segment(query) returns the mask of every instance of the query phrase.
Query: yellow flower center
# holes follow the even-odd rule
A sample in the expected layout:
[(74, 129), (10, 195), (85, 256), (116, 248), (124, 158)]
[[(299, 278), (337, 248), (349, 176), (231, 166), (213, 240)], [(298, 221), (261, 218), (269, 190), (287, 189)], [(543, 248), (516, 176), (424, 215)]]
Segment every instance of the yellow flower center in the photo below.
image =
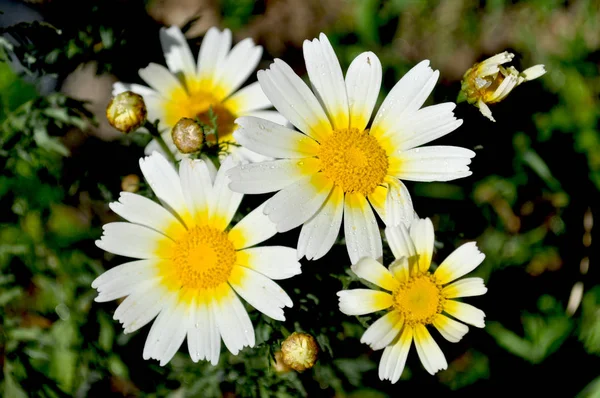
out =
[(184, 236), (176, 242), (173, 256), (167, 266), (172, 267), (171, 274), (175, 280), (177, 285), (184, 288), (205, 290), (216, 287), (226, 282), (229, 278), (237, 257), (233, 244), (226, 233), (210, 226), (195, 226)]
[(401, 284), (393, 294), (394, 308), (402, 314), (405, 318), (405, 322), (410, 325), (419, 324), (431, 324), (437, 314), (442, 312), (445, 299), (442, 294), (442, 289), (441, 285), (437, 284), (434, 276), (429, 273), (413, 275), (407, 282)]
[(361, 193), (366, 196), (372, 193), (378, 185), (382, 184), (388, 171), (389, 163), (386, 153), (375, 138), (369, 134), (368, 130), (349, 129), (336, 130), (321, 143), (317, 157), (321, 160), (323, 173), (346, 193)]
[[(210, 108), (217, 119), (217, 124), (219, 140), (231, 138), (235, 125), (236, 116), (220, 101), (215, 96), (209, 92), (203, 91), (187, 91), (177, 88), (171, 95), (170, 100), (166, 106), (165, 119), (165, 123), (170, 126), (174, 126), (181, 118), (189, 118), (193, 119), (197, 118), (203, 123), (212, 127), (212, 121), (210, 117)], [(214, 140), (214, 136), (208, 135), (208, 141)]]

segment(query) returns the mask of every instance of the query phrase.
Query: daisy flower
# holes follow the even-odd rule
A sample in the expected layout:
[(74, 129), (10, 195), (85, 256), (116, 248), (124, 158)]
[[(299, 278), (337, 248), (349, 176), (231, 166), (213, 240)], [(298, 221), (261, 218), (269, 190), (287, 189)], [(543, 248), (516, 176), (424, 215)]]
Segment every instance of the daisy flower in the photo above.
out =
[[(173, 27), (160, 29), (160, 40), (167, 66), (152, 63), (139, 71), (139, 76), (151, 87), (135, 84), (115, 83), (113, 87), (113, 95), (129, 90), (142, 95), (146, 104), (150, 121), (160, 120), (159, 127), (166, 132), (162, 136), (175, 153), (176, 151), (169, 132), (181, 118), (197, 118), (206, 124), (211, 124), (210, 108), (217, 117), (219, 142), (234, 142), (232, 134), (236, 127), (234, 121), (239, 116), (252, 115), (282, 123), (286, 122), (276, 111), (264, 111), (272, 106), (257, 82), (239, 89), (258, 65), (262, 55), (262, 47), (255, 45), (250, 38), (244, 39), (231, 49), (232, 36), (230, 30), (220, 31), (214, 27), (208, 30), (201, 44), (197, 62), (195, 61), (185, 37), (178, 27)], [(256, 160), (265, 158), (231, 145), (228, 149), (245, 159)], [(160, 149), (154, 140), (146, 149), (147, 153)]]
[(536, 79), (546, 73), (544, 65), (539, 64), (520, 72), (513, 66), (505, 67), (502, 65), (513, 60), (514, 54), (505, 51), (476, 64), (472, 67), (464, 74), (459, 95), (458, 102), (466, 100), (471, 104), (475, 105), (485, 117), (494, 122), (496, 122), (488, 105), (502, 101), (513, 89), (524, 82)]
[(371, 52), (362, 53), (353, 60), (344, 79), (339, 62), (326, 36), (322, 33), (319, 39), (304, 42), (304, 56), (313, 92), (283, 61), (276, 59), (268, 71), (258, 71), (258, 79), (265, 93), (279, 112), (301, 131), (296, 131), (266, 120), (254, 117), (242, 117), (236, 120), (240, 128), (233, 134), (238, 143), (251, 150), (277, 160), (236, 167), (231, 173), (231, 189), (245, 193), (262, 193), (280, 191), (266, 203), (265, 211), (281, 233), (303, 224), (298, 244), (298, 255), (317, 260), (328, 252), (337, 238), (343, 217), (346, 243), (352, 264), (365, 256), (379, 258), (382, 254), (381, 238), (372, 207), (388, 225), (410, 222), (414, 217), (413, 205), (406, 187), (400, 180), (425, 181), (446, 181), (471, 175), (467, 165), (475, 154), (467, 149), (450, 146), (420, 146), (453, 131), (463, 123), (453, 115), (454, 103), (445, 103), (420, 109), (436, 83), (439, 73), (429, 68), (429, 61), (420, 62), (397, 83), (383, 102), (370, 126), (369, 122), (380, 89), (382, 71), (379, 59)]
[(385, 347), (379, 366), (379, 376), (381, 380), (389, 380), (393, 383), (398, 381), (404, 368), (409, 351), (413, 341), (418, 355), (425, 369), (431, 374), (447, 367), (447, 362), (441, 350), (427, 329), (428, 324), (434, 326), (447, 341), (458, 342), (468, 331), (468, 327), (453, 318), (483, 329), (485, 313), (468, 304), (454, 300), (456, 298), (474, 296), (485, 294), (487, 290), (482, 279), (475, 277), (455, 280), (475, 269), (485, 258), (474, 242), (465, 243), (449, 255), (434, 272), (430, 271), (434, 240), (433, 226), (429, 219), (415, 219), (408, 230), (402, 225), (386, 228), (386, 237), (396, 259), (387, 269), (379, 262), (371, 258), (364, 258), (351, 267), (355, 274), (387, 291), (364, 289), (345, 290), (338, 292), (340, 311), (348, 315), (363, 315), (382, 310), (389, 310), (386, 314), (371, 325), (362, 336), (361, 342), (370, 345), (375, 351)]
[(92, 285), (99, 293), (95, 300), (100, 303), (125, 297), (113, 317), (122, 323), (126, 334), (133, 332), (155, 319), (149, 332), (143, 352), (143, 359), (153, 358), (159, 360), (161, 366), (167, 364), (186, 338), (190, 356), (194, 362), (205, 358), (215, 365), (219, 360), (221, 338), (229, 351), (235, 355), (245, 346), (254, 347), (255, 339), (253, 325), (238, 295), (259, 311), (276, 320), (284, 320), (283, 307), (292, 307), (292, 300), (272, 279), (286, 279), (301, 272), (295, 249), (277, 246), (252, 247), (274, 235), (276, 231), (263, 213), (263, 205), (251, 212), (231, 229), (227, 228), (239, 205), (243, 195), (229, 191), (226, 171), (235, 164), (228, 156), (214, 177), (204, 161), (185, 159), (181, 161), (178, 173), (162, 155), (156, 153), (140, 160), (141, 171), (162, 205), (137, 194), (122, 192), (119, 201), (110, 204), (110, 209), (128, 221), (105, 224), (102, 238), (95, 243), (98, 247), (111, 253), (136, 259), (111, 269), (97, 278)]

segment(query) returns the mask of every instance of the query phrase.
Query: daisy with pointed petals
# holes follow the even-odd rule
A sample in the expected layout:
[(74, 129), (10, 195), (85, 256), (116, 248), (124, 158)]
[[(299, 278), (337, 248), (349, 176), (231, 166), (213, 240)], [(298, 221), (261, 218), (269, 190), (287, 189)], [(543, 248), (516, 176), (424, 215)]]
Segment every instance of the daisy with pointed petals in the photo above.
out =
[(445, 103), (420, 109), (436, 83), (439, 73), (429, 68), (429, 61), (423, 61), (407, 73), (393, 88), (379, 109), (369, 128), (369, 122), (379, 92), (382, 76), (381, 64), (375, 54), (368, 52), (360, 54), (351, 64), (344, 79), (339, 62), (326, 36), (321, 34), (319, 40), (304, 41), (304, 56), (313, 92), (283, 61), (276, 59), (268, 71), (258, 71), (258, 79), (265, 93), (279, 112), (298, 128), (300, 132), (254, 117), (242, 117), (236, 120), (240, 128), (233, 134), (238, 143), (255, 152), (279, 159), (258, 164), (243, 165), (231, 171), (232, 190), (245, 193), (279, 192), (266, 203), (265, 212), (281, 233), (303, 224), (298, 244), (298, 255), (317, 260), (328, 252), (337, 238), (343, 217), (346, 243), (352, 264), (365, 256), (376, 258), (382, 257), (382, 242), (372, 206), (388, 226), (401, 222), (408, 223), (415, 217), (409, 193), (401, 180), (424, 181), (446, 181), (471, 175), (467, 165), (475, 154), (467, 149), (449, 146), (420, 146), (453, 131), (463, 123), (453, 115), (454, 103)]
[[(139, 70), (139, 75), (150, 87), (135, 84), (115, 83), (113, 87), (113, 95), (129, 90), (142, 95), (148, 110), (148, 119), (152, 121), (159, 119), (161, 130), (167, 130), (162, 136), (172, 149), (177, 152), (170, 136), (170, 130), (182, 117), (197, 118), (210, 125), (209, 108), (217, 115), (219, 138), (219, 142), (234, 142), (232, 134), (236, 127), (234, 121), (239, 116), (252, 115), (282, 123), (286, 123), (285, 119), (275, 111), (264, 111), (272, 106), (258, 84), (254, 83), (238, 90), (256, 68), (262, 56), (262, 47), (255, 45), (250, 38), (244, 39), (231, 49), (232, 36), (230, 30), (219, 31), (216, 27), (209, 29), (204, 38), (196, 62), (184, 35), (178, 27), (173, 27), (160, 29), (160, 40), (166, 61), (167, 67), (153, 63)], [(244, 159), (254, 161), (265, 159), (251, 152), (234, 146), (229, 146), (230, 150)], [(146, 149), (148, 154), (160, 148), (154, 140)]]
[(161, 366), (168, 363), (186, 338), (190, 356), (194, 362), (204, 358), (214, 364), (218, 362), (221, 338), (230, 352), (235, 355), (245, 346), (253, 347), (255, 340), (253, 325), (238, 295), (259, 311), (276, 320), (284, 320), (283, 307), (292, 307), (292, 299), (272, 280), (288, 278), (301, 272), (295, 249), (277, 246), (252, 247), (274, 235), (276, 230), (263, 213), (263, 205), (254, 210), (232, 228), (227, 228), (239, 205), (243, 195), (229, 191), (226, 172), (235, 162), (228, 156), (215, 176), (204, 161), (182, 160), (178, 174), (162, 155), (155, 153), (139, 161), (142, 173), (163, 206), (139, 195), (122, 191), (119, 201), (110, 204), (111, 209), (128, 221), (111, 223), (104, 226), (104, 235), (96, 243), (98, 247), (114, 254), (137, 259), (109, 270), (97, 278), (91, 286), (99, 291), (96, 301), (103, 302), (125, 297), (113, 316), (122, 323), (126, 334), (144, 326), (156, 317), (148, 335), (143, 352), (144, 359), (153, 358), (160, 361)]
[(338, 291), (340, 311), (348, 315), (363, 315), (386, 309), (390, 311), (371, 325), (362, 336), (361, 341), (376, 351), (385, 347), (379, 367), (380, 380), (389, 380), (393, 383), (398, 381), (404, 368), (410, 347), (414, 341), (418, 356), (426, 370), (431, 374), (447, 367), (446, 359), (426, 327), (433, 326), (450, 342), (458, 342), (468, 331), (468, 327), (453, 318), (483, 329), (485, 313), (468, 304), (453, 299), (485, 294), (487, 290), (482, 279), (475, 277), (456, 280), (476, 268), (485, 258), (474, 242), (465, 243), (448, 256), (433, 273), (430, 270), (434, 241), (433, 225), (429, 219), (415, 219), (408, 230), (402, 225), (386, 228), (386, 237), (396, 259), (387, 269), (379, 262), (371, 258), (363, 258), (351, 268), (361, 278), (388, 291), (364, 289)]

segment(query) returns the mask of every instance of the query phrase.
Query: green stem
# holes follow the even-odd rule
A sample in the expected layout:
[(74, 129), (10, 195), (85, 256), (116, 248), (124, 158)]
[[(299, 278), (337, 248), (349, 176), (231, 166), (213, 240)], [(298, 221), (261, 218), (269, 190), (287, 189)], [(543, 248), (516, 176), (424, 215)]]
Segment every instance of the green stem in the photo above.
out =
[(156, 124), (146, 121), (145, 126), (148, 130), (152, 136), (159, 144), (161, 148), (166, 154), (169, 160), (175, 165), (177, 165), (177, 161), (175, 157), (169, 148), (159, 131)]

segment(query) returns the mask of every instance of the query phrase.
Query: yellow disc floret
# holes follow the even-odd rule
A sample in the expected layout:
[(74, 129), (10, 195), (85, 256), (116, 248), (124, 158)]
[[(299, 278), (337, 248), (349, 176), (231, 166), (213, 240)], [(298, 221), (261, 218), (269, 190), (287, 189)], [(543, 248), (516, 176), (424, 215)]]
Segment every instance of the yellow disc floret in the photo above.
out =
[(195, 226), (177, 241), (174, 247), (171, 261), (166, 262), (163, 268), (165, 272), (169, 274), (170, 284), (183, 288), (201, 290), (215, 288), (228, 280), (236, 260), (237, 255), (233, 244), (228, 238), (226, 233), (210, 226)]
[(367, 130), (362, 131), (357, 129), (344, 129), (335, 131), (321, 143), (317, 157), (321, 160), (323, 173), (346, 193), (361, 193), (365, 195), (371, 194), (378, 185), (382, 184), (388, 171), (389, 164), (387, 156), (375, 137), (371, 136)]
[(436, 283), (435, 277), (429, 273), (413, 275), (407, 282), (401, 284), (393, 294), (394, 308), (403, 315), (406, 323), (410, 325), (421, 324), (432, 324), (435, 316), (443, 311), (443, 305), (445, 300), (442, 294), (442, 287)]

